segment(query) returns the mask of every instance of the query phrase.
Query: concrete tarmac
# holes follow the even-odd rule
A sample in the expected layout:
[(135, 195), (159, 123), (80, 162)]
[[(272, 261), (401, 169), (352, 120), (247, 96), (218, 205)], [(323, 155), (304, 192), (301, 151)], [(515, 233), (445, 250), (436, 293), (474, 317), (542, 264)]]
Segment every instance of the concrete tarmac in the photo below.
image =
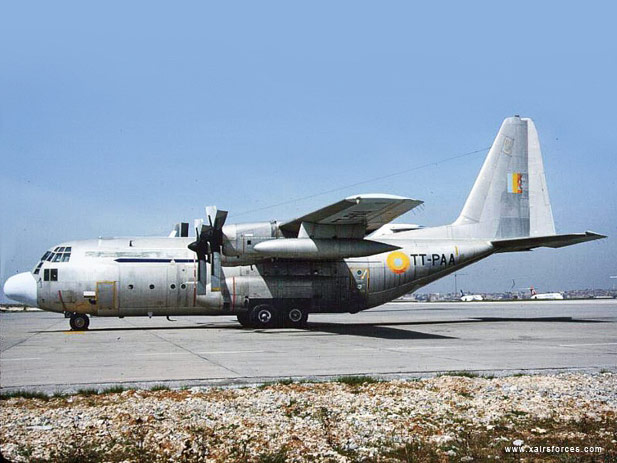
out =
[(307, 329), (242, 329), (233, 317), (177, 317), (177, 321), (170, 322), (163, 318), (92, 318), (88, 332), (72, 332), (62, 314), (39, 312), (0, 313), (0, 386), (3, 390), (28, 389), (68, 392), (87, 387), (105, 387), (116, 384), (141, 387), (163, 384), (173, 387), (198, 385), (251, 384), (288, 377), (317, 379), (347, 375), (370, 375), (389, 378), (427, 376), (437, 372), (466, 370), (484, 374), (504, 374), (519, 372), (575, 370), (580, 371), (617, 370), (617, 300), (597, 300), (593, 301), (548, 301), (449, 303), (392, 303), (357, 314), (311, 314)]

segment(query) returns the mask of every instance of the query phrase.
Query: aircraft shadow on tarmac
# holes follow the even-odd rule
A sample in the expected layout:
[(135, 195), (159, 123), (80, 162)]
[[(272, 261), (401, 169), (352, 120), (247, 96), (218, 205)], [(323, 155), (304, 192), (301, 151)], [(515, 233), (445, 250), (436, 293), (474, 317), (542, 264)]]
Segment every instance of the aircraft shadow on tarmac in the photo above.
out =
[(389, 339), (456, 339), (456, 337), (443, 335), (424, 333), (402, 329), (392, 328), (395, 326), (408, 326), (449, 324), (472, 323), (513, 322), (555, 322), (578, 323), (603, 323), (599, 320), (592, 320), (574, 319), (571, 317), (550, 317), (528, 318), (516, 318), (482, 317), (461, 320), (437, 321), (400, 322), (380, 323), (356, 323), (352, 324), (334, 323), (325, 323), (321, 322), (309, 323), (307, 327), (308, 331), (326, 332), (336, 334), (342, 334)]
[[(469, 324), (482, 323), (516, 322), (525, 323), (535, 322), (548, 323), (604, 323), (604, 320), (577, 319), (570, 317), (538, 317), (532, 318), (518, 317), (476, 317), (462, 320), (441, 320), (389, 322), (382, 323), (376, 322), (350, 323), (316, 322), (309, 322), (305, 329), (281, 330), (244, 329), (235, 322), (223, 323), (199, 323), (189, 326), (172, 326), (141, 327), (137, 326), (105, 328), (90, 328), (89, 332), (157, 331), (176, 330), (188, 330), (233, 329), (249, 333), (256, 332), (276, 335), (281, 334), (294, 335), (292, 334), (323, 333), (389, 339), (456, 339), (456, 337), (415, 331), (403, 328), (408, 327), (427, 325)], [(48, 330), (46, 331), (37, 331), (34, 333), (63, 333), (68, 330)]]

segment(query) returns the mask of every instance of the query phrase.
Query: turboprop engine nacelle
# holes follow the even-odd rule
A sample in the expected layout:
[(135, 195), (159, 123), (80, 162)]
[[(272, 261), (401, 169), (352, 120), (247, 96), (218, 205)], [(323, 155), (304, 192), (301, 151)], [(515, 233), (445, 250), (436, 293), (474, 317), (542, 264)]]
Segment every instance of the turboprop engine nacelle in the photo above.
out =
[(264, 222), (225, 225), (223, 228), (223, 265), (228, 266), (249, 265), (263, 260), (268, 257), (255, 251), (254, 247), (261, 242), (272, 240), (283, 236), (276, 221)]

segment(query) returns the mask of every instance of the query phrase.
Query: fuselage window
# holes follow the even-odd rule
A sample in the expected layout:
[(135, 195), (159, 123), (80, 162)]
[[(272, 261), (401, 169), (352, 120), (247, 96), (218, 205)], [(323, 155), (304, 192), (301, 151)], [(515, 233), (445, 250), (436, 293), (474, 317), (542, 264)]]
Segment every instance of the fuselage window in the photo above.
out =
[(128, 285), (128, 289), (132, 290), (134, 287), (134, 285), (130, 284)]
[(184, 289), (186, 289), (186, 285), (185, 284), (181, 284), (181, 288)]
[(154, 289), (155, 287), (156, 286), (152, 284), (150, 285), (149, 286), (150, 289)]
[(44, 269), (44, 281), (49, 281), (49, 269)]
[(176, 285), (175, 284), (171, 284), (170, 287), (172, 290), (176, 288)]

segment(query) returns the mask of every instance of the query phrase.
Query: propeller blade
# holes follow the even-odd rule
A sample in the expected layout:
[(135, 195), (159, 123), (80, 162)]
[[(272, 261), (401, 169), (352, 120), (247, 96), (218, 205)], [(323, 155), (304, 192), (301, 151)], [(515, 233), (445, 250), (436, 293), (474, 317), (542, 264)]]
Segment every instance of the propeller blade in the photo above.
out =
[(224, 224), (228, 214), (228, 211), (219, 210), (216, 214), (214, 224), (214, 228), (221, 231)]
[(224, 235), (222, 229), (228, 215), (228, 211), (219, 210), (214, 206), (207, 206), (206, 211), (207, 220), (204, 224), (204, 220), (195, 221), (196, 235), (196, 240), (188, 245), (189, 249), (196, 253), (200, 262), (200, 282), (205, 272), (202, 272), (202, 262), (207, 262), (211, 264), (211, 291), (221, 291), (222, 267), (222, 258), (221, 253)]
[(221, 256), (220, 252), (212, 252), (211, 275), (211, 291), (215, 292), (216, 291), (221, 291), (222, 266), (221, 261)]
[(206, 209), (206, 216), (210, 225), (210, 226), (214, 226), (215, 218), (216, 218), (217, 210), (216, 206), (207, 206)]
[(218, 210), (216, 206), (207, 206), (206, 209), (206, 214), (209, 224), (213, 227), (218, 230), (222, 229), (228, 214), (228, 211)]

